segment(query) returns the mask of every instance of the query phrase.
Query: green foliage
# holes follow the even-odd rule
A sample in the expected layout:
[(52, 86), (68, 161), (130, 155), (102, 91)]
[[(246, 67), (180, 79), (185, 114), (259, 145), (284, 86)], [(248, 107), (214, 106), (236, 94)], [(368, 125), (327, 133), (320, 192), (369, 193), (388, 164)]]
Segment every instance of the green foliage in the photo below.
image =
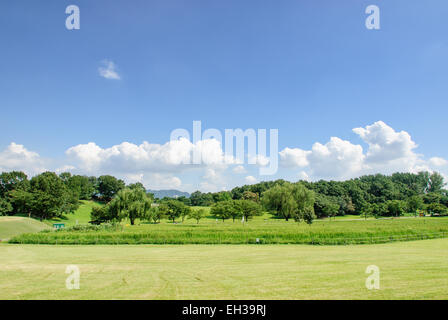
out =
[(314, 211), (315, 193), (311, 190), (307, 189), (303, 184), (298, 183), (296, 184), (286, 184), (282, 186), (278, 185), (267, 191), (263, 194), (262, 202), (265, 208), (270, 212), (275, 215), (283, 218), (287, 221), (291, 218), (297, 221), (301, 221), (307, 215), (311, 217), (311, 211), (314, 218)]
[(437, 203), (432, 203), (427, 206), (427, 211), (431, 214), (447, 215), (448, 213), (448, 208), (445, 206), (441, 204)]
[(30, 191), (28, 194), (23, 191), (19, 193), (15, 193), (19, 202), (29, 201), (23, 205), (26, 206), (26, 210), (33, 216), (40, 218), (41, 220), (55, 217), (59, 217), (63, 214), (73, 213), (79, 206), (78, 200), (74, 194), (67, 188), (62, 179), (52, 172), (45, 172), (32, 178), (30, 182)]
[(98, 192), (104, 200), (108, 202), (109, 201), (121, 190), (125, 188), (125, 184), (124, 181), (118, 179), (112, 176), (108, 175), (103, 175), (98, 178)]
[(235, 202), (233, 200), (229, 200), (227, 201), (222, 201), (218, 202), (211, 207), (210, 213), (215, 217), (224, 221), (229, 218), (233, 218), (233, 222), (240, 215), (241, 211), (235, 206)]
[(189, 213), (189, 218), (196, 220), (197, 224), (199, 224), (199, 221), (206, 216), (207, 212), (205, 209), (201, 208), (202, 209), (195, 210), (191, 210), (190, 215)]
[(6, 199), (0, 198), (0, 216), (5, 215), (6, 215), (12, 211), (13, 210), (12, 206)]
[(387, 210), (387, 215), (397, 217), (403, 215), (405, 211), (406, 205), (403, 201), (397, 200), (390, 200), (386, 202)]
[[(244, 220), (247, 221), (255, 216), (259, 216), (263, 213), (261, 205), (251, 200), (233, 200), (233, 205), (236, 211), (238, 216), (244, 217)], [(232, 216), (235, 220), (235, 217), (232, 213)]]
[(175, 223), (175, 219), (179, 217), (182, 217), (182, 221), (189, 214), (191, 209), (182, 202), (175, 200), (170, 200), (163, 202), (159, 207), (159, 212), (163, 215), (169, 218), (174, 223)]
[(260, 199), (258, 194), (250, 191), (244, 191), (242, 197), (243, 200), (250, 200), (254, 202), (258, 203)]
[(414, 195), (407, 199), (407, 209), (409, 212), (417, 214), (417, 211), (423, 209), (424, 207), (424, 202), (422, 197), (418, 195)]

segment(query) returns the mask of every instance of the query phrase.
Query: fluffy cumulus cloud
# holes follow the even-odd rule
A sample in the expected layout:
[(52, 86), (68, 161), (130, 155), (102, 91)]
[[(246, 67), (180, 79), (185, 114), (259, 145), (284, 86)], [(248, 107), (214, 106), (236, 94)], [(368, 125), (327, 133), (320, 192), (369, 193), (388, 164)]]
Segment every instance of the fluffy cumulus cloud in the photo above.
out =
[(232, 164), (232, 160), (225, 156), (220, 143), (215, 139), (208, 139), (199, 141), (194, 144), (187, 139), (171, 140), (163, 145), (144, 142), (138, 145), (126, 142), (107, 148), (102, 148), (92, 142), (75, 146), (68, 149), (66, 154), (74, 167), (81, 172), (98, 175), (108, 173), (123, 177), (126, 181), (141, 182), (152, 188), (159, 188), (163, 186), (171, 188), (176, 188), (182, 185), (181, 180), (177, 175), (193, 170), (200, 170), (205, 171), (203, 178), (207, 186), (215, 185), (214, 189), (222, 188), (223, 180), (220, 172), (226, 169), (228, 165)]
[(281, 165), (286, 168), (296, 168), (301, 170), (299, 176), (305, 178), (320, 179), (320, 178), (341, 180), (356, 177), (364, 174), (381, 173), (389, 174), (397, 171), (408, 172), (417, 172), (423, 170), (431, 171), (446, 166), (448, 162), (443, 158), (435, 157), (425, 161), (422, 155), (415, 152), (417, 145), (406, 131), (396, 131), (381, 120), (365, 127), (354, 128), (353, 132), (358, 135), (366, 145), (366, 150), (359, 144), (333, 137), (325, 144), (316, 142), (309, 151), (296, 148), (285, 148), (279, 153)]
[[(221, 191), (241, 183), (252, 184), (259, 180), (251, 175), (247, 175), (248, 168), (231, 157), (225, 155), (220, 142), (215, 139), (206, 139), (193, 143), (183, 137), (163, 144), (153, 144), (145, 141), (139, 145), (127, 142), (105, 148), (93, 142), (73, 146), (65, 152), (66, 158), (58, 164), (50, 159), (43, 159), (38, 153), (29, 150), (20, 144), (12, 143), (0, 152), (0, 171), (23, 170), (30, 176), (50, 169), (57, 172), (70, 171), (77, 174), (95, 175), (110, 174), (123, 179), (128, 183), (139, 182), (152, 189), (166, 189), (173, 188), (190, 191), (198, 189), (202, 191)], [(343, 180), (367, 174), (380, 173), (431, 171), (439, 170), (446, 178), (448, 171), (448, 160), (435, 156), (427, 160), (416, 152), (417, 145), (407, 132), (395, 130), (382, 121), (378, 121), (369, 126), (352, 129), (354, 133), (362, 140), (362, 145), (332, 136), (326, 143), (315, 142), (310, 150), (288, 147), (279, 152), (282, 178), (290, 180), (309, 180), (326, 179)], [(255, 163), (259, 166), (268, 165), (269, 161), (260, 156)], [(278, 174), (271, 179), (280, 178)]]
[(12, 142), (6, 149), (0, 152), (0, 172), (5, 171), (11, 171), (15, 170), (19, 171), (23, 171), (28, 174), (31, 175), (37, 174), (46, 171), (45, 166), (44, 160), (40, 157), (38, 153), (28, 150), (22, 145)]
[[(219, 142), (214, 139), (203, 140), (193, 144), (188, 139), (180, 138), (182, 139), (170, 141), (162, 145), (145, 142), (139, 145), (126, 142), (107, 148), (102, 148), (92, 142), (86, 144), (82, 144), (69, 148), (66, 152), (67, 156), (72, 160), (76, 167), (88, 172), (117, 171), (125, 173), (142, 171), (159, 172), (179, 172), (195, 166), (227, 167), (227, 163), (225, 159), (224, 153)], [(202, 160), (196, 165), (195, 158), (195, 154)]]
[(112, 80), (120, 80), (121, 78), (117, 71), (116, 72), (116, 67), (113, 61), (109, 60), (106, 59), (101, 62), (101, 66), (98, 69), (99, 75), (104, 78)]

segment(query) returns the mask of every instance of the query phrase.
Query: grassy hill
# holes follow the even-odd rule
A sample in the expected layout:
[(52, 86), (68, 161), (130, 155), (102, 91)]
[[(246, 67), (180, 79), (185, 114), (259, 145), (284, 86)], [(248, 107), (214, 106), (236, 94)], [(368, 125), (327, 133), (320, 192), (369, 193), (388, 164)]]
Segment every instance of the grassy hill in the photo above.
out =
[(101, 204), (93, 201), (81, 200), (81, 204), (77, 210), (72, 214), (65, 215), (60, 218), (56, 218), (45, 221), (51, 225), (54, 223), (64, 223), (66, 227), (72, 226), (78, 224), (88, 224), (91, 219), (90, 214), (93, 206), (101, 206)]
[(0, 240), (5, 240), (18, 235), (25, 233), (33, 233), (50, 228), (47, 224), (37, 221), (37, 220), (24, 217), (0, 217)]

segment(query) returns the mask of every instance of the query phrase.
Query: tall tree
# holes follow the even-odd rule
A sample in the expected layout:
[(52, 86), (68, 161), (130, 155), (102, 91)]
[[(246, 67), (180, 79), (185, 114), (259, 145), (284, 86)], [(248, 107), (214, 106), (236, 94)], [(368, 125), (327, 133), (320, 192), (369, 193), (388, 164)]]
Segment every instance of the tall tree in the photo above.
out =
[(103, 175), (98, 178), (98, 191), (105, 201), (109, 201), (121, 190), (125, 188), (125, 183), (121, 180), (109, 175)]

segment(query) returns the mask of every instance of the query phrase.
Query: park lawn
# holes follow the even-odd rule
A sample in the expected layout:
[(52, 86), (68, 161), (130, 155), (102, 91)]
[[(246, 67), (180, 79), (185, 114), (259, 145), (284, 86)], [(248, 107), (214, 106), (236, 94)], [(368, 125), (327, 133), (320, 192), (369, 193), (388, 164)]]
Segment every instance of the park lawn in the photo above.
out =
[(81, 203), (78, 209), (72, 214), (66, 214), (59, 218), (54, 218), (45, 221), (51, 225), (55, 223), (64, 223), (66, 227), (72, 226), (78, 224), (88, 224), (92, 220), (90, 215), (93, 207), (102, 206), (100, 203), (92, 201), (84, 200), (80, 200)]
[(32, 233), (41, 231), (50, 228), (45, 224), (40, 222), (34, 219), (23, 217), (6, 216), (4, 217), (0, 217), (0, 240), (6, 240), (17, 235), (25, 233)]
[[(0, 299), (303, 299), (448, 299), (448, 254), (448, 239), (418, 241), (372, 245), (344, 246), (264, 245), (195, 245), (83, 246), (20, 245), (0, 244)], [(369, 290), (365, 288), (366, 269), (370, 264), (380, 267), (380, 290)], [(81, 273), (79, 290), (68, 290), (65, 286), (67, 265), (78, 265)]]
[(448, 237), (448, 217), (432, 218), (421, 218), (363, 220), (329, 221), (308, 225), (303, 222), (299, 223), (277, 219), (265, 220), (252, 220), (246, 223), (205, 219), (198, 224), (191, 220), (175, 224), (165, 221), (159, 224), (139, 223), (133, 226), (126, 224), (121, 228), (86, 230), (63, 230), (51, 232), (43, 232), (31, 234), (22, 234), (10, 239), (10, 243), (23, 244), (82, 244), (86, 245), (95, 244), (195, 244), (250, 244), (258, 242), (262, 244), (306, 244), (335, 245), (379, 243)]

